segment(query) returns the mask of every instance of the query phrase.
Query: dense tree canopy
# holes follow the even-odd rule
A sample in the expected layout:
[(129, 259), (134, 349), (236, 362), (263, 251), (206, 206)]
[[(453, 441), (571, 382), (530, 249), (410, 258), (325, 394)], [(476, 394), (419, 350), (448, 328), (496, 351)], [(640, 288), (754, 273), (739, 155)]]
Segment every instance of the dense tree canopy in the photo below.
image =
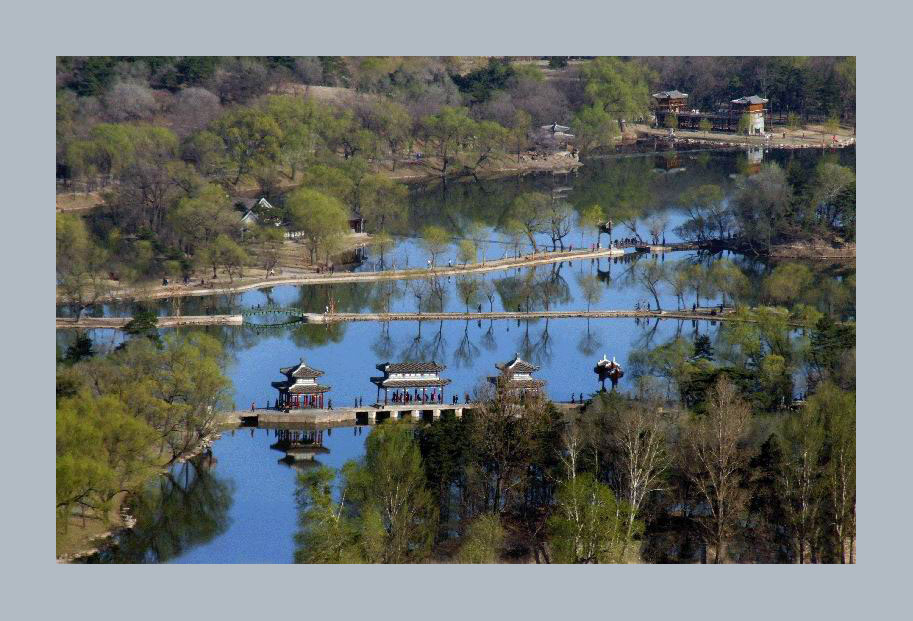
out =
[(221, 345), (214, 338), (200, 334), (168, 335), (165, 339), (131, 338), (121, 349), (104, 356), (88, 356), (72, 365), (58, 368), (57, 431), (57, 506), (60, 527), (66, 528), (69, 517), (76, 508), (98, 519), (108, 520), (107, 512), (115, 495), (123, 491), (137, 491), (152, 474), (184, 457), (197, 448), (205, 437), (213, 431), (216, 413), (227, 405), (229, 383), (222, 371), (223, 363)]

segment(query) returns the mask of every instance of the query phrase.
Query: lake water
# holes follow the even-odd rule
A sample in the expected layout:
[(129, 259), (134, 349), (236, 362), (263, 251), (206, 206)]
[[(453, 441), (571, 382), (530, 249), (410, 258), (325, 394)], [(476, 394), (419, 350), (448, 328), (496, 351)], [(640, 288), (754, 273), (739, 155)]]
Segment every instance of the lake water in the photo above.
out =
[[(692, 340), (697, 332), (716, 338), (720, 326), (712, 322), (620, 319), (543, 319), (527, 321), (421, 321), (294, 326), (285, 328), (207, 327), (224, 345), (231, 361), (226, 370), (234, 385), (234, 402), (240, 409), (267, 404), (278, 396), (269, 383), (282, 378), (278, 370), (301, 359), (326, 373), (320, 381), (333, 387), (329, 396), (337, 406), (349, 406), (359, 397), (373, 402), (377, 390), (369, 381), (381, 361), (434, 360), (447, 366), (442, 375), (452, 380), (448, 394), (470, 393), (500, 363), (519, 355), (541, 367), (537, 372), (552, 400), (565, 401), (599, 389), (593, 366), (604, 353), (628, 368), (630, 353), (662, 343), (680, 335)], [(224, 433), (212, 448), (214, 458), (176, 466), (171, 475), (153, 483), (137, 507), (138, 525), (110, 560), (133, 562), (292, 562), (294, 553), (296, 469), (278, 461), (284, 454), (269, 447), (276, 441), (273, 431), (242, 429)], [(642, 236), (650, 216), (666, 216), (666, 241), (679, 241), (673, 229), (685, 219), (675, 200), (686, 188), (713, 182), (732, 192), (733, 176), (749, 166), (745, 153), (704, 151), (673, 155), (654, 154), (589, 161), (574, 175), (536, 175), (481, 183), (451, 184), (445, 191), (433, 184), (412, 187), (408, 220), (400, 225), (396, 245), (383, 262), (388, 265), (420, 267), (428, 256), (411, 234), (430, 221), (445, 226), (457, 238), (470, 235), (491, 240), (484, 248), (488, 260), (513, 252), (496, 233), (512, 200), (523, 191), (548, 191), (579, 208), (598, 203), (608, 210), (632, 212)], [(456, 276), (431, 284), (427, 281), (277, 287), (235, 295), (185, 299), (180, 303), (183, 314), (225, 313), (266, 304), (290, 305), (321, 313), (331, 301), (339, 312), (380, 311), (465, 310)], [(494, 297), (473, 299), (469, 309), (516, 310), (516, 306), (560, 310), (588, 308), (581, 284), (583, 277), (597, 275), (602, 288), (592, 308), (625, 309), (647, 300), (655, 307), (654, 298), (630, 277), (633, 261), (601, 259), (492, 272), (477, 277), (494, 285)], [(855, 273), (853, 267), (815, 266), (816, 288), (804, 301), (848, 318), (855, 317), (855, 291), (846, 282)], [(368, 427), (325, 430), (322, 445), (329, 450), (317, 456), (317, 462), (336, 467), (361, 455)], [(826, 154), (810, 151), (764, 153), (764, 159), (811, 168), (824, 156), (854, 166), (854, 150)], [(732, 256), (752, 284), (744, 302), (759, 300), (759, 281), (770, 268), (763, 262)], [(709, 264), (716, 259), (690, 251), (637, 260)], [(98, 347), (113, 347), (124, 338), (118, 331), (96, 330), (90, 332)], [(594, 232), (574, 228), (564, 243), (587, 246), (595, 241)], [(133, 304), (111, 304), (89, 314), (124, 315), (136, 310)], [(667, 285), (659, 293), (662, 308), (673, 309), (679, 304)], [(380, 269), (380, 258), (370, 252), (360, 270)], [(165, 300), (153, 305), (159, 314), (173, 313), (173, 302)], [(58, 330), (58, 347), (65, 347), (74, 335)], [(717, 294), (700, 299), (703, 304), (719, 304)], [(437, 264), (456, 260), (453, 248)], [(630, 390), (630, 377), (622, 379), (620, 390)], [(616, 237), (630, 235), (616, 223)], [(686, 307), (695, 301), (689, 292)]]

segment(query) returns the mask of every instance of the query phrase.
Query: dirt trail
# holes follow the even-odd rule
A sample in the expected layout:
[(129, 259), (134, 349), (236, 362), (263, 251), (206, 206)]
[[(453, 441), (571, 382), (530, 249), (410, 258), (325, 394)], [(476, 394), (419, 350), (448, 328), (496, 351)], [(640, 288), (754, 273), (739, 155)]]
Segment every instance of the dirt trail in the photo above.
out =
[[(461, 266), (439, 267), (427, 269), (390, 270), (378, 272), (304, 273), (290, 277), (269, 279), (261, 278), (246, 282), (242, 279), (216, 287), (192, 287), (181, 285), (169, 285), (155, 290), (145, 289), (125, 289), (117, 290), (98, 301), (157, 299), (228, 294), (281, 285), (324, 284), (414, 279), (435, 276), (447, 276), (480, 273), (590, 258), (623, 256), (624, 250), (604, 248), (599, 250), (590, 250), (546, 252)], [(58, 303), (65, 302), (58, 295)]]
[[(243, 315), (209, 315), (207, 316), (168, 316), (158, 317), (157, 324), (158, 328), (192, 325), (243, 325)], [(122, 329), (133, 317), (83, 317), (78, 321), (72, 318), (65, 318), (57, 317), (56, 322), (56, 329), (86, 329), (99, 328)]]
[(388, 313), (350, 313), (308, 314), (304, 316), (308, 323), (330, 323), (354, 321), (375, 321), (379, 322), (398, 321), (418, 321), (500, 319), (510, 319), (525, 320), (529, 319), (604, 318), (648, 318), (694, 320), (743, 320), (744, 318), (737, 316), (731, 308), (723, 310), (706, 308), (693, 311), (664, 311), (623, 309), (617, 310), (589, 310), (536, 311), (458, 312)]
[[(621, 309), (617, 310), (605, 310), (519, 311), (478, 312), (372, 313), (305, 313), (298, 315), (304, 323), (324, 324), (357, 321), (381, 322), (398, 321), (438, 321), (496, 319), (514, 319), (518, 320), (582, 318), (604, 319), (613, 318), (673, 319), (684, 320), (732, 320), (751, 321), (745, 317), (736, 315), (732, 309), (705, 308), (694, 311), (681, 310), (667, 311)], [(161, 328), (191, 325), (243, 325), (243, 315), (205, 315), (201, 316), (159, 316), (157, 325)], [(56, 329), (122, 329), (132, 317), (84, 317), (78, 322), (71, 318), (57, 318)]]
[[(795, 149), (800, 148), (823, 148), (844, 147), (854, 145), (856, 141), (855, 135), (849, 135), (845, 129), (832, 133), (825, 132), (823, 128), (811, 126), (803, 129), (797, 129), (777, 127), (763, 136), (750, 136), (724, 132), (706, 132), (688, 129), (676, 129), (674, 139), (676, 143), (701, 143), (728, 146), (761, 146), (769, 148)], [(668, 138), (669, 130), (665, 128), (656, 128), (639, 124), (632, 127), (641, 136), (651, 136), (659, 138)]]

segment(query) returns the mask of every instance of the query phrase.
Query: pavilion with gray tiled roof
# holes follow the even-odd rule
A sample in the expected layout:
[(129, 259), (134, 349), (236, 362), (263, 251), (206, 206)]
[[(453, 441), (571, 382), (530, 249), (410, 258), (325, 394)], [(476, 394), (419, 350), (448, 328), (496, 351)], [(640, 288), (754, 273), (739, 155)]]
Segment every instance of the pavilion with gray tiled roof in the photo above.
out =
[(271, 383), (279, 392), (279, 402), (278, 407), (282, 408), (323, 407), (323, 395), (330, 390), (329, 386), (318, 384), (315, 379), (321, 376), (325, 373), (309, 366), (301, 359), (299, 364), (288, 367), (281, 368), (279, 372), (286, 376), (286, 380)]
[(655, 93), (651, 96), (657, 99), (679, 99), (688, 97), (688, 94), (681, 92), (677, 90), (668, 90)]
[[(411, 389), (415, 391), (414, 396), (418, 402), (426, 402), (430, 399), (427, 390), (431, 387), (434, 401), (443, 401), (443, 388), (450, 383), (451, 379), (441, 378), (440, 374), (446, 367), (435, 362), (413, 362), (383, 363), (376, 365), (377, 369), (385, 374), (380, 377), (371, 377), (370, 381), (376, 385), (378, 389), (377, 399), (380, 403), (380, 390), (384, 389), (384, 403), (387, 403), (390, 389), (394, 391), (394, 396), (398, 399), (404, 396)], [(418, 389), (422, 390), (421, 396), (417, 394)]]
[(731, 100), (731, 103), (738, 104), (763, 104), (768, 102), (770, 100), (754, 95), (750, 96), (744, 96), (737, 99)]
[(497, 386), (501, 382), (506, 382), (506, 388), (511, 391), (526, 392), (537, 392), (541, 390), (545, 384), (545, 380), (535, 379), (530, 375), (541, 368), (521, 359), (517, 353), (513, 359), (504, 363), (496, 363), (496, 367), (501, 373), (496, 376), (489, 376), (488, 380)]

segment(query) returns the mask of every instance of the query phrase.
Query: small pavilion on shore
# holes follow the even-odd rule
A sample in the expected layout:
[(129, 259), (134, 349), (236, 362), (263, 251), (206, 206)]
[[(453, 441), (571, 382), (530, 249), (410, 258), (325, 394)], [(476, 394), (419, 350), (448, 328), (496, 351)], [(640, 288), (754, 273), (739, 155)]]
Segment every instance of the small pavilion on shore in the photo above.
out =
[(411, 403), (444, 403), (444, 387), (450, 383), (450, 379), (441, 378), (440, 374), (446, 367), (435, 362), (414, 362), (384, 363), (376, 365), (376, 369), (385, 374), (381, 377), (372, 377), (370, 381), (377, 386), (377, 403), (380, 404), (380, 392), (383, 388), (385, 406), (390, 400), (390, 391), (393, 391), (392, 402), (404, 404)]
[(521, 394), (541, 392), (545, 384), (544, 380), (532, 378), (532, 374), (541, 368), (521, 359), (518, 352), (513, 359), (504, 363), (496, 363), (496, 367), (501, 373), (496, 376), (489, 376), (487, 380), (497, 386), (504, 382), (504, 388), (511, 392)]
[(293, 408), (297, 409), (310, 408), (324, 408), (324, 394), (330, 390), (329, 386), (318, 384), (316, 379), (324, 374), (323, 371), (310, 367), (301, 359), (300, 364), (280, 369), (280, 373), (286, 376), (286, 380), (275, 382), (271, 385), (279, 391), (278, 408)]

